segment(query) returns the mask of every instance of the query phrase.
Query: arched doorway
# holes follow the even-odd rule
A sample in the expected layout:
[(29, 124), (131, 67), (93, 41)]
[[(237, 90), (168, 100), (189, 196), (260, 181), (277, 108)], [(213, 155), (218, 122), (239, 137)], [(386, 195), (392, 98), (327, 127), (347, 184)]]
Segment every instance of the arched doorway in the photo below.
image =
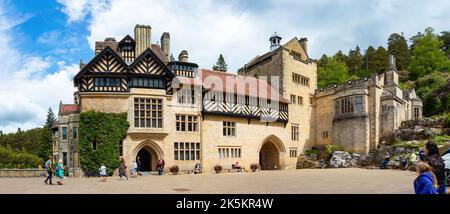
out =
[(141, 162), (140, 171), (152, 171), (152, 156), (150, 152), (147, 149), (143, 148), (138, 152), (136, 159), (136, 161), (137, 161), (138, 156)]
[(140, 171), (156, 171), (157, 169), (157, 163), (158, 159), (162, 158), (162, 151), (158, 145), (154, 142), (148, 140), (143, 142), (138, 146), (137, 146), (134, 152), (134, 158), (137, 162), (138, 156), (141, 162), (141, 166)]
[(261, 168), (261, 170), (274, 170), (281, 169), (283, 165), (283, 161), (281, 157), (282, 152), (285, 152), (284, 147), (282, 143), (278, 138), (274, 136), (270, 136), (265, 140), (260, 148), (259, 153), (259, 164)]

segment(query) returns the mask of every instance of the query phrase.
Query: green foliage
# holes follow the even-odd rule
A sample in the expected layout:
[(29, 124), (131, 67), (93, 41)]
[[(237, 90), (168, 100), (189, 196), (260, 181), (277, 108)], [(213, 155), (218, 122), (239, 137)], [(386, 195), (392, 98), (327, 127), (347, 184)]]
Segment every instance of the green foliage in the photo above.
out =
[(346, 63), (349, 69), (349, 73), (351, 74), (355, 74), (361, 69), (362, 63), (362, 56), (360, 52), (360, 49), (357, 45), (355, 49), (356, 50), (350, 50), (348, 56), (347, 63)]
[(9, 146), (3, 147), (5, 146), (0, 146), (0, 168), (37, 168), (41, 165), (43, 164), (43, 160), (37, 156), (32, 154), (27, 153), (26, 150), (21, 150), (13, 149)]
[(434, 137), (433, 141), (437, 143), (435, 144), (442, 145), (443, 145), (449, 142), (450, 140), (450, 136), (446, 135), (438, 135)]
[(424, 147), (425, 143), (426, 142), (420, 141), (413, 141), (411, 142), (403, 141), (396, 139), (393, 144), (392, 147), (403, 147), (405, 148), (418, 150)]
[(445, 128), (450, 128), (450, 113), (448, 113), (444, 115), (444, 119), (443, 126)]
[(410, 59), (410, 51), (406, 40), (403, 35), (403, 34), (394, 33), (389, 36), (388, 41), (388, 54), (393, 54), (396, 58), (396, 65), (398, 70), (402, 70), (406, 69), (409, 65)]
[(445, 54), (446, 52), (447, 58), (449, 58), (450, 60), (450, 31), (443, 31), (439, 37), (440, 40), (442, 40), (443, 44), (442, 43), (441, 49)]
[(421, 97), (424, 102), (423, 111), (424, 116), (430, 116), (439, 114), (447, 112), (450, 110), (450, 90), (449, 74), (445, 73), (434, 72), (416, 80), (414, 86), (419, 97)]
[(320, 155), (321, 152), (319, 150), (315, 149), (309, 149), (311, 150), (307, 150), (303, 153), (306, 155), (312, 155), (313, 154)]
[(55, 116), (50, 106), (48, 110), (46, 122), (42, 130), (41, 136), (40, 139), (40, 146), (38, 154), (42, 159), (46, 159), (49, 155), (52, 155), (52, 127), (56, 120)]
[(443, 46), (443, 42), (439, 38), (432, 28), (428, 28), (425, 30), (425, 34), (421, 34), (413, 39), (414, 45), (412, 49), (412, 53), (411, 62), (408, 68), (410, 75), (409, 75), (411, 80), (415, 80), (421, 77), (436, 71), (450, 71), (450, 63), (444, 52), (441, 50), (441, 46)]
[[(80, 161), (82, 169), (89, 174), (96, 173), (101, 163), (105, 164), (108, 170), (108, 174), (112, 175), (113, 169), (119, 167), (119, 143), (126, 137), (129, 126), (126, 113), (106, 113), (89, 110), (91, 111), (84, 112), (80, 114), (79, 135), (79, 143)], [(95, 152), (92, 146), (94, 141), (97, 144)]]
[(372, 61), (373, 71), (379, 74), (385, 72), (388, 66), (388, 54), (385, 48), (381, 46), (379, 46), (376, 51)]
[(363, 63), (362, 67), (366, 69), (370, 75), (376, 73), (375, 66), (374, 68), (373, 60), (375, 56), (376, 52), (376, 49), (371, 46), (369, 46), (366, 51), (364, 55)]
[(325, 67), (319, 67), (318, 70), (318, 88), (322, 88), (327, 86), (337, 84), (335, 85), (342, 84), (348, 81), (351, 77), (348, 72), (347, 66), (346, 66), (345, 62), (338, 60), (334, 57), (330, 59)]
[(0, 135), (0, 146), (4, 146), (4, 147), (8, 146), (15, 150), (20, 150), (24, 149), (25, 150), (29, 153), (34, 155), (38, 155), (40, 150), (40, 140), (43, 132), (43, 128), (36, 128), (32, 129), (15, 133), (11, 133)]
[(214, 64), (212, 69), (217, 71), (221, 71), (223, 72), (227, 71), (227, 65), (222, 54), (221, 53), (218, 59), (218, 60), (215, 65)]

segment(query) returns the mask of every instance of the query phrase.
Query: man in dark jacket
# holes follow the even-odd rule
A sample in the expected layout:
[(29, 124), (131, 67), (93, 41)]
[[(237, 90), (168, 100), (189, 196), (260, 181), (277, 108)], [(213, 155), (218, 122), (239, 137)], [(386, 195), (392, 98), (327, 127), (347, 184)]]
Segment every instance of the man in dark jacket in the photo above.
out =
[(439, 153), (439, 151), (436, 143), (432, 142), (433, 141), (428, 141), (423, 149), (426, 155), (425, 160), (433, 169), (433, 171), (436, 177), (439, 188), (437, 190), (439, 194), (446, 194), (446, 189), (445, 168), (445, 164)]

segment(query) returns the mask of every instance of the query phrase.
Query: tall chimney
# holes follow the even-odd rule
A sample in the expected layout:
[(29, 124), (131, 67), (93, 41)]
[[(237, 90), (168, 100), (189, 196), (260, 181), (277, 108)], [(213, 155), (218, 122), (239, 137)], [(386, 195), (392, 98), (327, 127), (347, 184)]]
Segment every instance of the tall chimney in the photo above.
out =
[(178, 57), (178, 60), (181, 62), (188, 62), (188, 52), (186, 50), (182, 50)]
[(299, 41), (302, 48), (306, 54), (308, 54), (307, 47), (307, 42), (308, 42), (307, 38), (301, 38)]
[(151, 48), (151, 27), (148, 25), (141, 25), (137, 24), (134, 29), (135, 39), (136, 43), (135, 56), (139, 56), (145, 49), (150, 48)]
[(161, 47), (163, 51), (169, 59), (170, 51), (170, 36), (169, 32), (164, 32), (161, 37)]
[(394, 55), (390, 54), (389, 57), (389, 64), (388, 68), (391, 69), (396, 69), (396, 59)]

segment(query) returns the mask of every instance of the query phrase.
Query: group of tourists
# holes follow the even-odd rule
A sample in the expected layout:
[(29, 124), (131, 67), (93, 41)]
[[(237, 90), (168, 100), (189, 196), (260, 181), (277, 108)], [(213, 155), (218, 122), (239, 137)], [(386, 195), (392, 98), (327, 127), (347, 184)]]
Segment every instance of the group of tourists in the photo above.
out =
[[(137, 160), (133, 161), (132, 167), (130, 171), (130, 177), (132, 178), (136, 178), (140, 175), (142, 175), (141, 170), (142, 163), (139, 156), (138, 158), (137, 156)], [(119, 170), (119, 176), (120, 178), (124, 177), (128, 180), (127, 170), (127, 166), (124, 159), (122, 158), (121, 158), (119, 167), (118, 172)], [(100, 181), (105, 182), (106, 182), (107, 172), (106, 166), (102, 163), (100, 168), (99, 169), (99, 173), (101, 177)], [(157, 165), (157, 170), (159, 175), (163, 175), (165, 165), (165, 161), (163, 159), (159, 159)]]
[(417, 176), (414, 182), (414, 189), (416, 194), (446, 194), (445, 164), (439, 153), (439, 151), (436, 143), (430, 141), (425, 144), (423, 149), (419, 153), (420, 162), (416, 166)]
[(45, 163), (45, 168), (47, 172), (47, 176), (44, 182), (46, 184), (53, 185), (52, 180), (54, 172), (55, 174), (59, 179), (57, 182), (58, 185), (63, 185), (64, 174), (64, 170), (63, 161), (60, 159), (56, 165), (55, 167), (51, 156), (49, 156), (47, 161)]

